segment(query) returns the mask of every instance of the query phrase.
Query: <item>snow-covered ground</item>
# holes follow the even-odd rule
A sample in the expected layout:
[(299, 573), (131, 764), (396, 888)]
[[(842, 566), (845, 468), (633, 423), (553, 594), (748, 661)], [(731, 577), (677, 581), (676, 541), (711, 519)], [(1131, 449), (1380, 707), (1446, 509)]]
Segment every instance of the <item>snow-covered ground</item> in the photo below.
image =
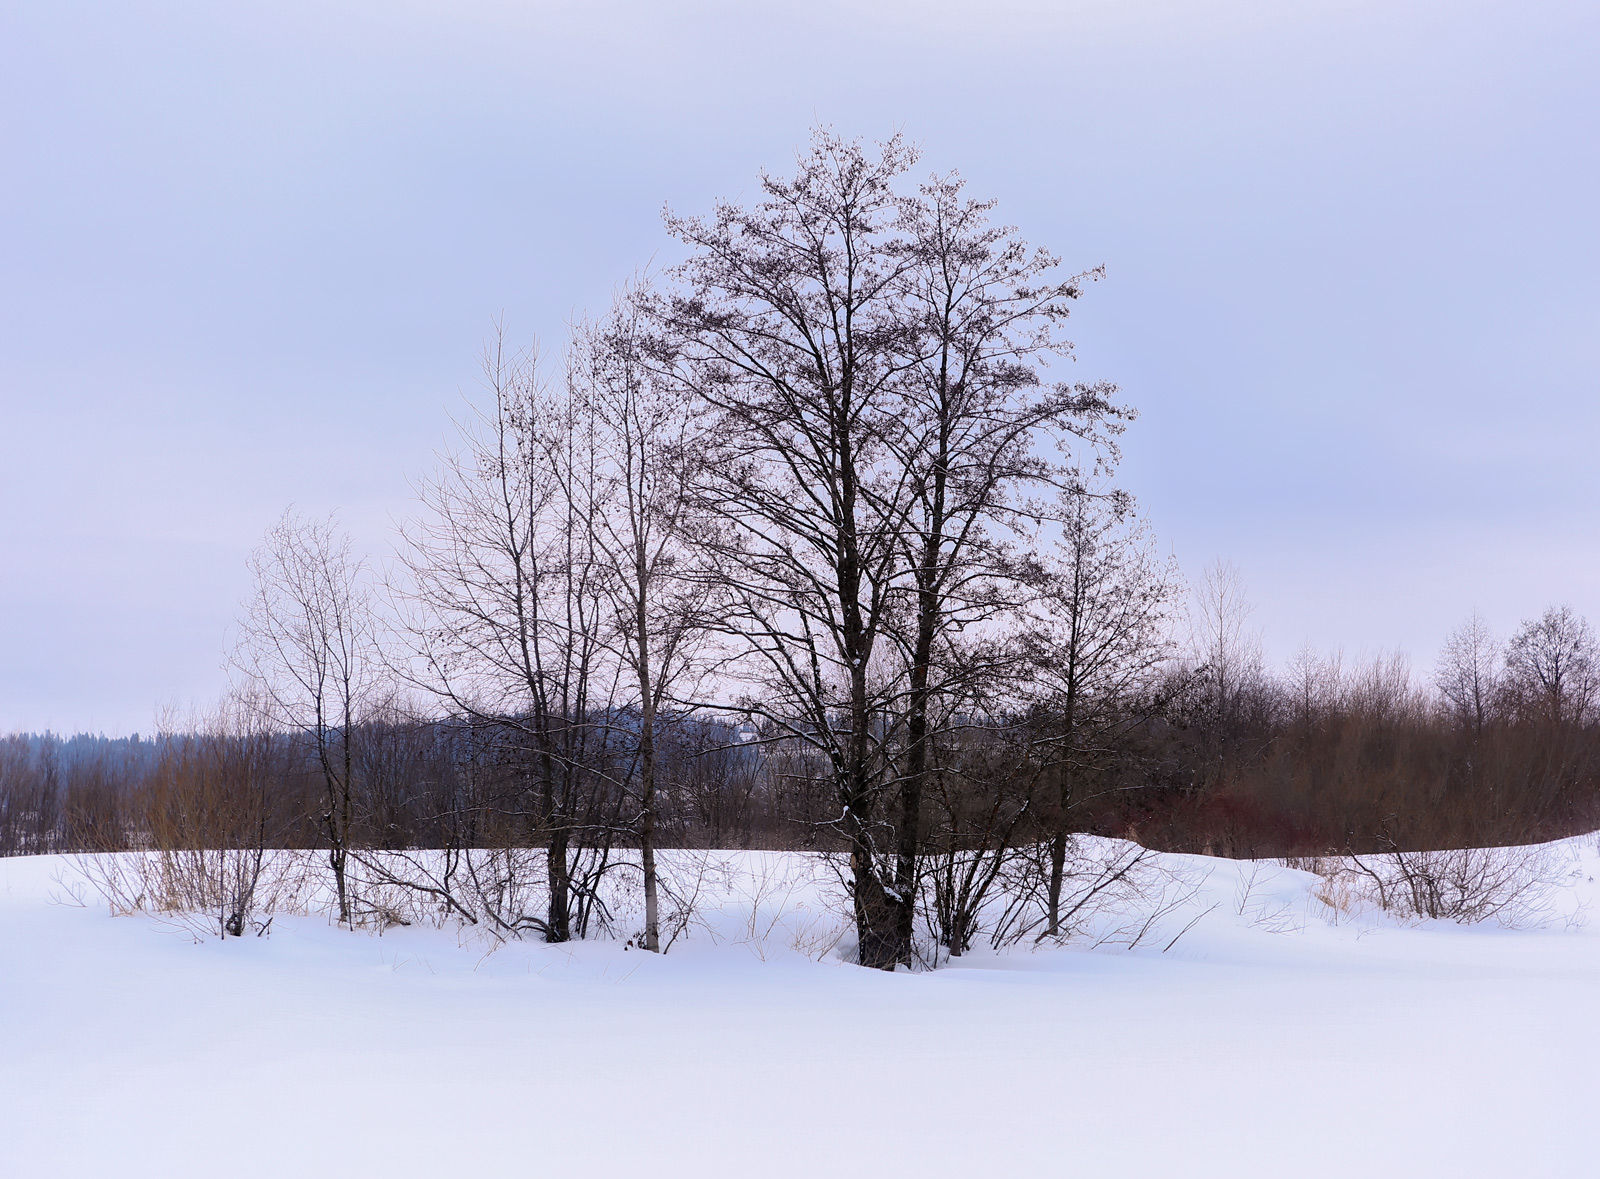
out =
[(1142, 944), (972, 954), (933, 972), (887, 974), (850, 967), (825, 951), (829, 915), (818, 890), (787, 885), (758, 898), (753, 881), (778, 869), (793, 881), (798, 858), (738, 857), (745, 884), (723, 882), (703, 921), (660, 958), (602, 940), (558, 948), (517, 942), (490, 954), (449, 930), (413, 927), (376, 935), (331, 929), (325, 918), (278, 916), (268, 938), (198, 942), (171, 924), (72, 904), (72, 863), (55, 857), (0, 860), (0, 1173), (9, 1176), (813, 1175), (1352, 1176), (1580, 1176), (1600, 1169), (1600, 923), (1582, 924), (1600, 873), (1592, 837), (1557, 849), (1569, 858), (1541, 929), (1396, 922), (1377, 912), (1339, 913), (1313, 895), (1325, 885), (1310, 873), (1196, 857), (1164, 857), (1195, 889)]

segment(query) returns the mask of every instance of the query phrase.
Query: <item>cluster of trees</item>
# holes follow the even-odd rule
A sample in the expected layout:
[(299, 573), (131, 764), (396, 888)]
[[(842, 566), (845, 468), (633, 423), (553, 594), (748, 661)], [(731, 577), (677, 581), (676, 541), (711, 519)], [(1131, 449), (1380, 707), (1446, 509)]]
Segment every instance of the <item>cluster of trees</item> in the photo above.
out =
[(63, 739), (50, 734), (12, 734), (0, 738), (0, 856), (80, 850), (97, 844), (102, 826), (111, 839), (120, 828), (127, 798), (150, 774), (157, 762), (156, 743), (137, 736), (115, 739), (83, 735)]
[(949, 176), (908, 183), (916, 154), (898, 138), (871, 150), (820, 132), (792, 177), (763, 176), (757, 203), (719, 205), (709, 218), (668, 217), (687, 259), (575, 330), (558, 366), (496, 341), (485, 360), (489, 402), (423, 490), (426, 513), (402, 538), (400, 564), (379, 584), (330, 522), (288, 515), (265, 539), (235, 661), (239, 691), (213, 723), (130, 747), (116, 790), (83, 785), (38, 741), (0, 750), (0, 850), (191, 845), (321, 847), (342, 921), (363, 919), (352, 866), (377, 871), (373, 850), (441, 849), (445, 868), (394, 880), (462, 908), (459, 880), (499, 900), (472, 908), (515, 936), (581, 937), (595, 917), (599, 884), (624, 861), (643, 892), (643, 947), (661, 947), (660, 845), (806, 846), (834, 852), (853, 908), (860, 962), (885, 969), (913, 960), (920, 927), (960, 953), (997, 889), (1032, 906), (1005, 918), (1041, 936), (1060, 934), (1075, 833), (1133, 834), (1150, 845), (1238, 854), (1290, 854), (1454, 838), (1491, 842), (1564, 831), (1593, 818), (1596, 660), (1586, 625), (1560, 610), (1519, 632), (1503, 655), (1476, 621), (1451, 642), (1432, 698), (1389, 663), (1352, 675), (1308, 656), (1286, 678), (1267, 675), (1246, 636), (1236, 585), (1213, 576), (1194, 642), (1177, 641), (1183, 584), (1111, 477), (1127, 410), (1109, 385), (1052, 380), (1049, 365), (1071, 359), (1061, 325), (1093, 272), (1066, 277)]
[[(1600, 731), (1595, 710), (1600, 653), (1585, 621), (1559, 607), (1525, 624), (1503, 645), (1474, 617), (1451, 638), (1428, 685), (1394, 657), (1351, 668), (1304, 651), (1280, 675), (1267, 675), (1234, 619), (1219, 618), (1129, 695), (1122, 690), (1136, 659), (1079, 642), (1049, 667), (1022, 665), (1042, 693), (1027, 707), (996, 715), (968, 714), (942, 735), (915, 849), (920, 926), (946, 951), (958, 954), (977, 938), (1067, 933), (1062, 892), (1083, 896), (1082, 864), (1073, 862), (1075, 832), (1121, 835), (1158, 849), (1249, 856), (1313, 857), (1528, 843), (1589, 830), (1600, 824)], [(389, 883), (426, 888), (505, 935), (552, 935), (545, 890), (549, 838), (519, 806), (528, 799), (527, 745), (498, 721), (379, 708), (345, 727), (268, 727), (259, 701), (149, 740), (10, 736), (0, 742), (0, 854), (123, 849), (239, 849), (246, 864), (266, 848), (322, 849), (346, 920), (371, 921), (372, 902), (342, 887), (352, 856)], [(674, 707), (657, 716), (654, 837), (666, 847), (809, 848), (849, 855), (838, 830), (835, 785), (793, 742), (765, 740), (758, 726), (731, 714)], [(589, 718), (590, 737), (569, 802), (566, 937), (592, 932), (601, 882), (617, 871), (639, 879), (639, 715), (626, 706)], [(419, 848), (452, 855), (476, 902), (446, 879), (395, 876), (389, 856)], [(981, 929), (980, 910), (1004, 895), (1003, 914)], [(512, 898), (512, 903), (485, 907), (484, 892)], [(1079, 634), (1107, 633), (1084, 618)], [(240, 872), (220, 858), (209, 870)]]
[(1347, 669), (1340, 658), (1303, 650), (1280, 676), (1266, 675), (1254, 650), (1234, 640), (1243, 655), (1212, 666), (1235, 665), (1232, 688), (1216, 673), (1193, 700), (1201, 715), (1170, 716), (1185, 750), (1172, 763), (1177, 773), (1168, 785), (1142, 792), (1138, 837), (1161, 846), (1234, 855), (1297, 855), (1525, 844), (1587, 832), (1600, 824), (1600, 647), (1588, 622), (1567, 607), (1552, 607), (1501, 643), (1477, 614), (1449, 636), (1429, 682), (1419, 682), (1398, 655)]

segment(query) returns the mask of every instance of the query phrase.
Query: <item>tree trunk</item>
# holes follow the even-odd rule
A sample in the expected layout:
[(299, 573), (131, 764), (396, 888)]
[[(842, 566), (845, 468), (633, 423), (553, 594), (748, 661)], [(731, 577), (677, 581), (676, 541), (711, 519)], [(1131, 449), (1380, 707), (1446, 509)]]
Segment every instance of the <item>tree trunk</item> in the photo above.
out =
[(901, 787), (900, 810), (895, 875), (896, 936), (900, 943), (904, 960), (909, 960), (914, 941), (917, 868), (923, 797), (928, 769), (930, 736), (928, 723), (929, 681), (935, 632), (935, 594), (925, 588), (919, 595), (918, 631), (912, 663), (907, 736), (907, 768)]
[(545, 941), (552, 943), (567, 942), (571, 937), (570, 892), (570, 868), (568, 860), (569, 835), (563, 826), (550, 832), (547, 853), (547, 871), (549, 890)]
[(334, 876), (340, 924), (348, 926), (350, 923), (350, 909), (347, 890), (347, 847), (343, 845), (336, 845), (329, 849), (329, 864)]
[(659, 921), (658, 888), (655, 854), (655, 786), (656, 758), (654, 736), (656, 712), (649, 661), (649, 627), (642, 587), (638, 600), (637, 631), (638, 676), (641, 695), (640, 763), (641, 789), (640, 841), (645, 911), (644, 949), (659, 953)]
[(1058, 793), (1054, 829), (1050, 842), (1051, 870), (1047, 901), (1047, 923), (1046, 936), (1060, 937), (1060, 898), (1064, 875), (1064, 864), (1072, 799), (1072, 787), (1070, 763), (1076, 731), (1078, 692), (1077, 642), (1079, 625), (1076, 618), (1072, 625), (1072, 646), (1069, 653), (1068, 680), (1064, 716), (1065, 737), (1062, 752), (1063, 762), (1057, 767)]
[(1067, 836), (1059, 825), (1057, 830), (1052, 836), (1049, 843), (1050, 857), (1050, 870), (1047, 905), (1047, 925), (1045, 937), (1060, 937), (1060, 903), (1064, 877), (1064, 867)]
[[(556, 806), (555, 767), (549, 753), (542, 755), (543, 823), (548, 841), (546, 852), (548, 892), (545, 940), (550, 943), (567, 942), (571, 937), (569, 838), (565, 810)], [(547, 744), (551, 738), (547, 722), (541, 735)]]

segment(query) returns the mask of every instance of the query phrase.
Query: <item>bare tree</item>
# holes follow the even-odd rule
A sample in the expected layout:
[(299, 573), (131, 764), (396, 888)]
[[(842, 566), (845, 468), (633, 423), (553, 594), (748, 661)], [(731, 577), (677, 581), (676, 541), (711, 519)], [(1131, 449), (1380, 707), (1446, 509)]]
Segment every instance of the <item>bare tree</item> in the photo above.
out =
[(1099, 423), (1112, 414), (1104, 387), (1046, 385), (1037, 363), (1068, 348), (1055, 331), (1082, 279), (1046, 279), (1056, 261), (987, 222), (988, 204), (963, 200), (957, 178), (936, 178), (912, 196), (896, 190), (916, 153), (896, 137), (874, 153), (820, 130), (793, 180), (762, 176), (763, 201), (749, 208), (723, 203), (709, 219), (669, 217), (669, 227), (695, 254), (672, 274), (678, 287), (655, 304), (664, 333), (674, 344), (679, 374), (718, 421), (704, 500), (722, 526), (716, 552), (731, 574), (729, 623), (760, 668), (757, 697), (747, 702), (769, 732), (810, 752), (794, 764), (823, 766), (839, 800), (832, 827), (847, 847), (861, 963), (886, 968), (910, 959), (921, 799), (930, 765), (932, 710), (955, 664), (946, 657), (953, 636), (992, 617), (1005, 599), (1005, 539), (1025, 513), (1026, 488), (1065, 481), (1072, 467), (1049, 456), (1051, 439), (1102, 439)]
[(249, 562), (257, 584), (241, 625), (241, 638), (231, 661), (247, 678), (268, 722), (304, 735), (309, 741), (322, 788), (321, 824), (333, 876), (340, 922), (352, 919), (347, 873), (355, 817), (357, 745), (361, 726), (378, 700), (381, 666), (374, 639), (372, 605), (364, 563), (353, 555), (350, 538), (336, 530), (333, 518), (307, 519), (289, 510), (270, 531)]
[[(1118, 457), (1113, 438), (1130, 412), (1112, 405), (1113, 386), (1046, 382), (1042, 370), (1052, 358), (1070, 358), (1072, 345), (1059, 333), (1084, 283), (1101, 272), (1059, 277), (1059, 260), (1044, 250), (1030, 250), (1013, 228), (989, 222), (995, 202), (964, 198), (961, 178), (953, 174), (932, 178), (901, 203), (900, 224), (915, 263), (903, 276), (905, 309), (917, 330), (906, 338), (910, 361), (900, 381), (905, 429), (885, 435), (886, 446), (908, 473), (911, 493), (901, 544), (911, 601), (909, 623), (899, 631), (907, 673), (894, 892), (904, 898), (915, 896), (922, 802), (936, 743), (957, 702), (986, 693), (984, 682), (1003, 675), (1012, 651), (1005, 642), (958, 643), (1019, 606), (1026, 596), (1015, 549), (1031, 547), (1044, 504), (1106, 468)], [(901, 943), (910, 945), (913, 915), (910, 903), (899, 906)], [(943, 700), (945, 717), (934, 715)]]
[(1151, 536), (1123, 496), (1100, 498), (1081, 493), (1068, 497), (1057, 551), (1042, 561), (1037, 623), (1030, 642), (1042, 731), (1041, 751), (1055, 784), (1053, 804), (1045, 825), (1050, 848), (1044, 936), (1059, 936), (1062, 888), (1075, 808), (1098, 791), (1096, 784), (1125, 749), (1127, 732), (1160, 709), (1172, 681), (1159, 675), (1172, 658), (1171, 615), (1182, 589), (1175, 564), (1157, 558)]
[(896, 385), (907, 365), (908, 325), (896, 295), (914, 263), (893, 231), (900, 207), (892, 184), (916, 156), (897, 138), (871, 158), (857, 146), (820, 133), (793, 180), (762, 176), (763, 201), (750, 209), (722, 203), (710, 219), (669, 217), (668, 228), (695, 252), (675, 273), (679, 286), (656, 304), (663, 328), (678, 347), (678, 372), (718, 418), (703, 494), (708, 512), (720, 522), (715, 557), (729, 573), (729, 627), (749, 648), (758, 695), (745, 703), (770, 732), (807, 750), (833, 784), (840, 810), (832, 825), (849, 849), (850, 879), (862, 964), (890, 968), (907, 957), (897, 907), (910, 901), (893, 891), (891, 830), (881, 807), (895, 768), (884, 740), (904, 678), (888, 642), (912, 488), (885, 441), (903, 428)]
[(1475, 734), (1481, 736), (1499, 689), (1499, 645), (1487, 623), (1475, 610), (1467, 621), (1447, 638), (1436, 667), (1434, 683), (1451, 708)]
[(673, 706), (698, 668), (713, 581), (697, 574), (689, 535), (701, 441), (695, 401), (650, 358), (651, 341), (636, 298), (629, 293), (618, 300), (605, 322), (580, 328), (574, 337), (570, 369), (575, 398), (593, 435), (600, 485), (592, 523), (596, 547), (612, 573), (605, 583), (610, 594), (616, 653), (632, 678), (638, 711), (637, 743), (639, 816), (637, 821), (645, 906), (644, 949), (660, 950), (660, 916), (656, 860), (658, 728), (663, 709)]
[[(605, 639), (613, 607), (607, 565), (597, 548), (595, 526), (602, 488), (590, 432), (569, 396), (541, 382), (534, 354), (509, 351), (501, 335), (489, 348), (484, 367), (493, 402), (483, 414), (462, 427), (463, 451), (444, 457), (442, 471), (421, 488), (430, 515), (406, 534), (404, 608), (413, 644), (406, 677), (439, 699), (448, 712), (501, 736), (484, 746), (509, 763), (509, 774), (476, 774), (472, 780), (498, 792), (492, 797), (477, 796), (462, 837), (514, 846), (543, 845), (547, 895), (544, 915), (501, 914), (506, 929), (534, 929), (552, 943), (569, 940), (590, 904), (595, 873), (605, 871), (614, 817), (593, 806), (608, 793), (600, 768), (615, 699), (617, 672)], [(531, 896), (526, 888), (508, 888), (503, 896)]]
[(1192, 642), (1213, 696), (1213, 706), (1224, 724), (1238, 712), (1242, 696), (1260, 681), (1262, 674), (1262, 654), (1259, 634), (1249, 628), (1249, 618), (1254, 609), (1247, 596), (1242, 574), (1234, 563), (1218, 560), (1207, 567), (1196, 595)]
[(1549, 608), (1539, 619), (1525, 622), (1507, 645), (1505, 657), (1505, 683), (1518, 706), (1556, 726), (1577, 724), (1589, 719), (1600, 691), (1600, 648), (1588, 623), (1567, 605)]
[(1308, 735), (1319, 717), (1338, 704), (1345, 676), (1343, 651), (1337, 649), (1324, 657), (1308, 640), (1298, 649), (1288, 665), (1284, 683), (1290, 693), (1292, 709), (1299, 723), (1303, 738)]

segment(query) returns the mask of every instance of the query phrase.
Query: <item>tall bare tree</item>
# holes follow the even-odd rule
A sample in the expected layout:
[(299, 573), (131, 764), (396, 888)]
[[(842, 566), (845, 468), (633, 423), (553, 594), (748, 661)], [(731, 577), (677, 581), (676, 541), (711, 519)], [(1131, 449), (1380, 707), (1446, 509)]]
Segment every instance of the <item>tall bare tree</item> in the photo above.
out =
[[(916, 330), (907, 337), (909, 363), (900, 380), (905, 429), (887, 435), (887, 445), (908, 473), (912, 493), (901, 542), (911, 604), (902, 640), (906, 667), (905, 742), (893, 891), (902, 898), (915, 895), (922, 800), (940, 727), (935, 702), (963, 700), (999, 670), (1009, 646), (1000, 642), (958, 644), (1024, 601), (1017, 548), (1031, 546), (1035, 529), (1059, 495), (1106, 468), (1118, 458), (1113, 439), (1130, 413), (1112, 404), (1113, 385), (1046, 382), (1043, 370), (1051, 359), (1070, 358), (1072, 345), (1060, 335), (1071, 305), (1097, 271), (1060, 278), (1058, 259), (1044, 250), (1030, 250), (1013, 228), (989, 221), (996, 202), (966, 199), (959, 175), (934, 176), (900, 204), (900, 226), (915, 264), (903, 275), (905, 310)], [(900, 940), (909, 945), (914, 914), (909, 903), (899, 907)]]
[(573, 937), (575, 906), (587, 905), (594, 873), (580, 864), (592, 835), (608, 836), (607, 821), (586, 813), (615, 698), (616, 668), (608, 663), (605, 631), (611, 611), (606, 564), (596, 546), (599, 477), (590, 432), (565, 391), (542, 382), (534, 354), (510, 351), (501, 336), (490, 346), (484, 366), (493, 404), (462, 428), (462, 451), (445, 457), (441, 471), (421, 488), (429, 513), (406, 537), (404, 598), (413, 645), (408, 674), (413, 683), (435, 694), (450, 713), (502, 735), (497, 747), (516, 762), (506, 794), (478, 808), (497, 822), (497, 839), (543, 846), (548, 894), (545, 915), (500, 915), (510, 929), (532, 928), (554, 943)]
[(355, 815), (357, 749), (361, 725), (378, 702), (382, 666), (374, 638), (372, 600), (364, 562), (354, 555), (350, 538), (337, 530), (333, 518), (309, 519), (289, 510), (270, 531), (249, 562), (255, 581), (232, 662), (252, 683), (249, 699), (259, 702), (269, 722), (303, 734), (310, 742), (322, 788), (321, 826), (326, 839), (341, 923), (351, 919), (347, 872)]
[(1029, 251), (1010, 230), (987, 224), (988, 204), (963, 200), (956, 177), (937, 178), (911, 195), (896, 187), (916, 153), (896, 137), (874, 152), (819, 130), (792, 179), (762, 176), (763, 200), (749, 208), (722, 203), (710, 218), (668, 217), (669, 228), (695, 252), (671, 275), (678, 285), (654, 305), (684, 381), (718, 420), (703, 496), (723, 526), (717, 554), (730, 572), (729, 628), (742, 638), (761, 671), (752, 710), (825, 769), (840, 803), (833, 827), (847, 847), (861, 963), (885, 968), (910, 959), (921, 799), (930, 754), (930, 711), (955, 661), (940, 662), (957, 633), (983, 624), (1004, 602), (1006, 536), (1025, 512), (1025, 489), (1065, 481), (1072, 466), (1050, 456), (1052, 441), (1103, 440), (1102, 424), (1113, 414), (1106, 387), (1046, 385), (1037, 363), (1067, 348), (1055, 331), (1082, 279), (1049, 280), (1054, 258)]
[(676, 347), (680, 377), (718, 418), (703, 491), (708, 513), (721, 523), (715, 557), (730, 572), (728, 626), (750, 650), (757, 692), (746, 704), (774, 737), (787, 738), (823, 767), (840, 805), (832, 826), (849, 850), (849, 872), (862, 964), (888, 968), (905, 959), (897, 907), (910, 902), (892, 890), (893, 833), (882, 805), (895, 768), (885, 741), (905, 679), (888, 635), (902, 571), (902, 539), (914, 491), (886, 441), (904, 428), (898, 382), (908, 366), (915, 326), (907, 321), (899, 294), (915, 261), (895, 229), (900, 211), (894, 183), (916, 154), (897, 138), (872, 157), (855, 145), (821, 133), (793, 179), (762, 176), (763, 201), (750, 208), (721, 203), (709, 219), (668, 216), (669, 229), (695, 252), (673, 275), (679, 285), (656, 304), (663, 328)]
[(1174, 562), (1159, 560), (1148, 531), (1122, 496), (1101, 498), (1079, 492), (1066, 498), (1061, 537), (1054, 553), (1042, 556), (1036, 624), (1030, 643), (1041, 728), (1041, 752), (1056, 789), (1045, 822), (1049, 847), (1045, 937), (1061, 933), (1060, 902), (1074, 814), (1127, 746), (1126, 733), (1161, 708), (1172, 681), (1161, 674), (1172, 657), (1171, 617), (1182, 588)]
[(608, 566), (615, 651), (632, 680), (637, 702), (638, 820), (645, 909), (644, 948), (654, 952), (660, 949), (660, 915), (656, 858), (658, 730), (663, 709), (673, 707), (698, 669), (714, 582), (697, 570), (690, 535), (702, 438), (696, 407), (687, 390), (664, 374), (637, 297), (631, 292), (618, 299), (606, 321), (577, 329), (569, 363), (575, 401), (591, 432), (600, 476), (592, 523), (596, 547)]

